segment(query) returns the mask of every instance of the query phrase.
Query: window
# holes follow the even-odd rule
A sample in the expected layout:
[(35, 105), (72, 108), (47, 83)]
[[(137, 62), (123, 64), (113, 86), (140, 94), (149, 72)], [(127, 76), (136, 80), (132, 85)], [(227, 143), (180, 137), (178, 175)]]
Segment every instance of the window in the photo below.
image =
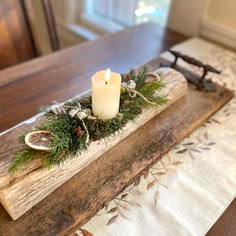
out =
[(165, 26), (167, 23), (170, 8), (171, 4), (171, 0), (147, 0), (145, 1), (138, 1), (137, 6), (135, 11), (136, 21), (135, 23), (137, 24), (150, 21), (158, 23), (161, 25)]
[(51, 0), (56, 20), (57, 29), (59, 36), (60, 44), (64, 47), (89, 40), (93, 40), (104, 34), (115, 32), (134, 25), (150, 21), (165, 25), (167, 24), (168, 16), (172, 0)]
[(84, 0), (84, 10), (82, 18), (94, 23), (108, 31), (115, 31), (126, 27), (130, 27), (134, 25), (146, 22), (151, 21), (164, 25), (167, 23), (168, 16), (171, 3), (171, 0), (145, 0), (147, 1), (135, 0)]

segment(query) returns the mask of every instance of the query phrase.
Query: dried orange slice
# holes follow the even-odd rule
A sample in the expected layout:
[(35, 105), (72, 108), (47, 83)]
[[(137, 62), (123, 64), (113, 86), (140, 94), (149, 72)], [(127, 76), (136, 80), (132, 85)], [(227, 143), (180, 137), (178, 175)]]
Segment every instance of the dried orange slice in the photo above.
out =
[(25, 136), (25, 141), (26, 145), (27, 145), (31, 148), (36, 150), (40, 150), (45, 151), (49, 150), (49, 145), (53, 136), (53, 134), (51, 132), (47, 131), (37, 131), (29, 133)]

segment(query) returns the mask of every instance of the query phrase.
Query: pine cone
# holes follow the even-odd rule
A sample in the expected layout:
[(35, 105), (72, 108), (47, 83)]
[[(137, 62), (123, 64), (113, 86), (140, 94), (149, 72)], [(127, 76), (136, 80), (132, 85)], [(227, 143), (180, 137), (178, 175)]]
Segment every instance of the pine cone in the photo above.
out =
[(126, 121), (122, 121), (122, 127), (125, 127), (127, 123)]
[(90, 99), (86, 98), (81, 98), (80, 101), (80, 103), (85, 104), (87, 104), (91, 103)]
[(123, 82), (128, 82), (130, 80), (130, 76), (128, 72), (127, 74), (125, 74), (123, 78)]
[(77, 128), (75, 128), (76, 133), (78, 137), (81, 137), (82, 136), (84, 132), (79, 125)]
[(138, 114), (141, 114), (142, 113), (142, 109), (140, 107), (138, 110)]
[(129, 104), (134, 102), (131, 100), (124, 100), (123, 103), (124, 105), (128, 105)]
[(99, 139), (98, 136), (96, 136), (96, 135), (92, 137), (92, 141), (97, 141)]

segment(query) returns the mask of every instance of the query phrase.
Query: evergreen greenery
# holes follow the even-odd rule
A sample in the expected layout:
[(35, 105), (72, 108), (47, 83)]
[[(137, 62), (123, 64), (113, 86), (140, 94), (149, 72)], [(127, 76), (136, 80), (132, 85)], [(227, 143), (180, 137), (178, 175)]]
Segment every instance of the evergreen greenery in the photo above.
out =
[[(22, 149), (17, 152), (15, 158), (11, 164), (9, 170), (13, 172), (17, 170), (34, 159), (40, 157), (43, 161), (43, 166), (49, 168), (55, 165), (59, 165), (65, 161), (69, 157), (75, 157), (83, 151), (86, 150), (91, 142), (113, 135), (116, 131), (120, 131), (126, 124), (127, 122), (134, 121), (142, 111), (143, 108), (150, 108), (154, 106), (148, 103), (138, 95), (132, 99), (124, 88), (122, 88), (121, 93), (120, 108), (119, 113), (115, 118), (108, 120), (103, 120), (98, 118), (92, 119), (85, 118), (84, 121), (89, 132), (90, 139), (89, 143), (86, 143), (86, 133), (84, 129), (82, 121), (75, 116), (73, 117), (68, 114), (70, 108), (66, 108), (66, 112), (58, 114), (55, 114), (51, 111), (46, 112), (44, 121), (38, 125), (35, 130), (40, 131), (40, 130), (53, 132), (53, 138), (49, 145), (49, 151), (39, 151), (31, 149), (27, 145), (23, 145)], [(122, 81), (134, 80), (137, 86), (135, 90), (136, 90), (148, 99), (149, 101), (154, 102), (158, 105), (164, 105), (168, 100), (162, 96), (157, 96), (155, 93), (163, 88), (164, 85), (162, 80), (156, 80), (149, 82), (145, 82), (145, 76), (147, 72), (147, 68), (144, 67), (143, 69), (137, 72), (133, 71), (133, 70), (126, 74), (122, 75)], [(64, 107), (77, 106), (79, 101), (80, 102), (82, 109), (92, 109), (92, 104), (91, 97), (84, 98), (76, 98), (64, 104)], [(18, 140), (24, 144), (24, 140), (25, 134), (19, 136)], [(80, 133), (77, 131), (79, 126)]]

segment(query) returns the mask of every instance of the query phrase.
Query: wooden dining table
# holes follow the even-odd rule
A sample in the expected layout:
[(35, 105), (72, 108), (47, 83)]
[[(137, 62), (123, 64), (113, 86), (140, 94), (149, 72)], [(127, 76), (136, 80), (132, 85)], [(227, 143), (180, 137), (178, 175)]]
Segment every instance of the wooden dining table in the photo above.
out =
[[(84, 92), (89, 90), (91, 86), (91, 75), (101, 69), (111, 68), (111, 70), (123, 73), (133, 68), (135, 68), (157, 57), (164, 51), (176, 44), (185, 40), (189, 37), (152, 23), (143, 24), (112, 34), (102, 37), (94, 41), (84, 43), (20, 64), (0, 71), (0, 132), (3, 132), (38, 113), (40, 108), (51, 104), (55, 101), (62, 102)], [(236, 202), (235, 199), (206, 235), (236, 235)], [(0, 220), (9, 218), (3, 207), (0, 205)], [(6, 232), (2, 232), (0, 228), (0, 235), (10, 235)], [(17, 231), (18, 226), (14, 229)]]

